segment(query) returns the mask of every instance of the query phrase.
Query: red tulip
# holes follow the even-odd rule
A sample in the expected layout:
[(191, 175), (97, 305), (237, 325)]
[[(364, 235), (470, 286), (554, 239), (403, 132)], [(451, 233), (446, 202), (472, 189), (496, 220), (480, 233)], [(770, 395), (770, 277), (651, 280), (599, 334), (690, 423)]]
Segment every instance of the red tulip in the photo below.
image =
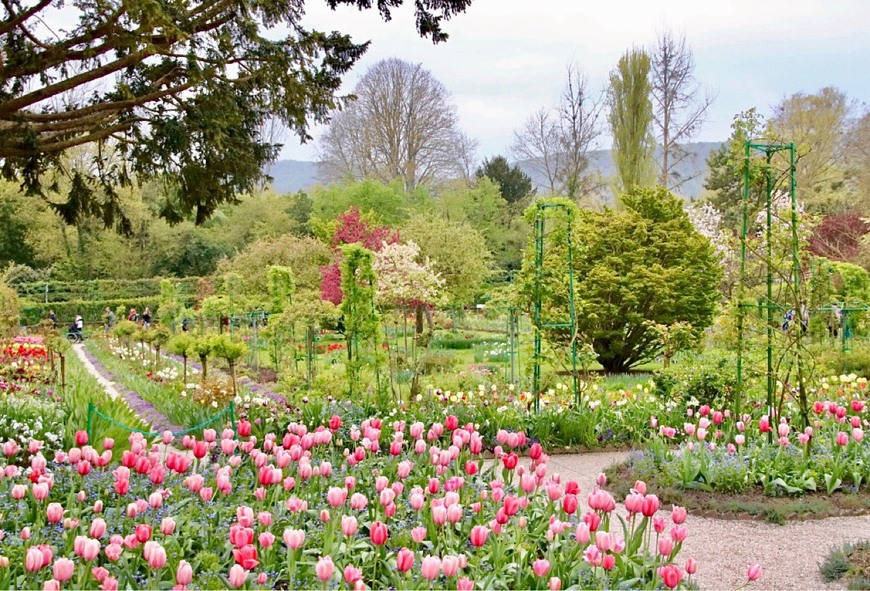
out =
[(152, 533), (152, 529), (150, 525), (144, 524), (139, 524), (135, 529), (135, 538), (139, 543), (143, 543), (150, 540)]
[(382, 521), (375, 521), (370, 527), (370, 535), (372, 543), (379, 546), (384, 544), (388, 537), (388, 528)]
[(664, 583), (668, 588), (673, 589), (678, 586), (682, 578), (682, 573), (680, 569), (674, 565), (670, 564), (659, 569), (659, 573)]
[(250, 570), (257, 567), (259, 563), (258, 558), (258, 553), (256, 547), (252, 545), (247, 545), (237, 549), (233, 549), (233, 554), (237, 564), (241, 565), (246, 570)]
[(483, 546), (486, 542), (489, 534), (489, 530), (486, 526), (477, 525), (472, 528), (470, 534), (470, 541), (473, 546), (479, 547)]
[(571, 515), (577, 511), (578, 507), (578, 500), (575, 494), (566, 494), (562, 500), (562, 507), (566, 514)]

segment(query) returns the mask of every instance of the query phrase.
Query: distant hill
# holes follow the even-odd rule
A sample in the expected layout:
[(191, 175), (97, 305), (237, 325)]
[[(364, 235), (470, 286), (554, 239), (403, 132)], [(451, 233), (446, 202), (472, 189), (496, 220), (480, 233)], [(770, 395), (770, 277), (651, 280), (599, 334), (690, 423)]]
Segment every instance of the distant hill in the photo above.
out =
[[(722, 142), (699, 142), (687, 144), (685, 148), (689, 155), (677, 167), (677, 171), (682, 178), (691, 178), (679, 188), (679, 195), (688, 198), (696, 198), (703, 192), (703, 184), (708, 172), (706, 162), (710, 153), (720, 148)], [(590, 153), (590, 171), (598, 171), (603, 177), (611, 177), (616, 174), (611, 150), (597, 150)], [(540, 193), (546, 190), (548, 184), (545, 177), (537, 173), (532, 166), (533, 161), (528, 160), (517, 163), (522, 170), (532, 178), (533, 183), (538, 189)], [(660, 150), (657, 149), (655, 158), (659, 158)]]
[[(278, 193), (292, 193), (309, 188), (319, 183), (319, 164), (312, 161), (278, 160), (265, 172), (274, 179), (272, 186)], [(686, 145), (689, 155), (676, 169), (682, 177), (693, 177), (680, 188), (679, 193), (686, 198), (696, 198), (701, 194), (707, 173), (706, 161), (710, 153), (721, 146), (722, 142), (699, 142)], [(599, 171), (605, 178), (615, 175), (615, 168), (610, 150), (598, 150), (590, 153), (590, 169)], [(521, 161), (517, 163), (523, 171), (531, 177), (534, 185), (542, 192), (546, 189), (546, 179), (531, 168), (531, 161)]]
[(267, 169), (266, 173), (274, 179), (272, 186), (277, 193), (293, 193), (311, 187), (319, 182), (319, 163), (310, 161), (286, 160), (278, 160)]

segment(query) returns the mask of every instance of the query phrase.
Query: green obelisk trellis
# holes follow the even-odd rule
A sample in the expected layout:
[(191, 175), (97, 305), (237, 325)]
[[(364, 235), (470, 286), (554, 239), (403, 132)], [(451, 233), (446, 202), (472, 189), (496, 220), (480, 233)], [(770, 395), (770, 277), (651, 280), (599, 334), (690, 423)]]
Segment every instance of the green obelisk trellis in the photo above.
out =
[(508, 344), (508, 349), (507, 353), (508, 359), (505, 369), (505, 381), (519, 387), (518, 380), (520, 373), (520, 364), (519, 337), (520, 333), (519, 312), (516, 307), (510, 306), (508, 310), (506, 329)]
[[(744, 389), (743, 371), (745, 314), (746, 308), (757, 308), (766, 311), (766, 382), (768, 412), (773, 408), (774, 387), (773, 350), (774, 310), (781, 310), (782, 306), (773, 301), (773, 249), (772, 240), (774, 180), (772, 159), (776, 153), (786, 153), (788, 160), (788, 188), (791, 210), (791, 242), (793, 273), (793, 292), (795, 296), (794, 309), (800, 311), (800, 290), (801, 270), (798, 235), (798, 212), (796, 189), (795, 147), (793, 143), (783, 144), (749, 141), (744, 145), (744, 175), (738, 304), (737, 383), (735, 398), (735, 410), (739, 417), (742, 412)], [(751, 176), (751, 157), (754, 152), (763, 153), (765, 162), (763, 167), (765, 200), (765, 242), (766, 298), (758, 303), (749, 304), (744, 301), (746, 277), (746, 254)], [(798, 381), (804, 398), (800, 345), (801, 331), (797, 331), (798, 344), (797, 349)]]
[[(542, 329), (569, 329), (571, 336), (571, 352), (573, 387), (575, 403), (580, 405), (577, 370), (576, 330), (576, 314), (574, 294), (573, 247), (572, 240), (572, 211), (566, 203), (538, 202), (536, 207), (535, 222), (535, 290), (533, 315), (534, 333), (533, 381), (534, 409), (537, 414), (540, 408), (540, 389)], [(558, 319), (544, 323), (542, 319), (543, 296), (542, 291), (544, 259), (544, 245), (546, 234), (546, 222), (548, 210), (563, 209), (567, 217), (566, 239), (567, 243), (568, 319)]]

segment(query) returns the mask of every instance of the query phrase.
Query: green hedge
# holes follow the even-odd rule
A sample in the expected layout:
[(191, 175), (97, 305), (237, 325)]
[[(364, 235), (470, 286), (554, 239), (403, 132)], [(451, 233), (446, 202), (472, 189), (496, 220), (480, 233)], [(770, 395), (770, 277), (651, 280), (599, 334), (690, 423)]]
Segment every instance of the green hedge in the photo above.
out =
[(103, 324), (106, 306), (116, 311), (119, 306), (123, 306), (127, 310), (134, 306), (140, 312), (146, 307), (150, 307), (153, 318), (157, 318), (159, 314), (159, 296), (148, 297), (109, 299), (82, 301), (51, 302), (47, 304), (41, 303), (23, 302), (21, 309), (21, 325), (26, 326), (33, 326), (48, 317), (49, 310), (53, 309), (58, 319), (59, 328), (63, 329), (73, 321), (76, 315), (82, 315), (84, 322), (92, 324)]
[[(55, 281), (23, 283), (15, 286), (20, 297), (36, 302), (44, 302), (47, 288), (48, 302), (57, 308), (60, 302), (76, 302), (96, 300), (104, 301), (111, 300), (126, 300), (158, 296), (160, 292), (161, 277), (153, 278), (133, 280), (98, 280), (76, 281)], [(198, 277), (188, 277), (186, 278), (169, 278), (176, 287), (177, 296), (186, 297), (192, 300), (195, 293)]]

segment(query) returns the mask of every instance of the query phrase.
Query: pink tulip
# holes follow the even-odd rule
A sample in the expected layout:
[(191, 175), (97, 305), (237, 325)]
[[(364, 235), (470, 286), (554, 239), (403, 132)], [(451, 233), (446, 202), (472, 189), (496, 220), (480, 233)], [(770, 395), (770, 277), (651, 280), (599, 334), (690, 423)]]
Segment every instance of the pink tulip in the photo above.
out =
[(47, 483), (37, 483), (32, 485), (32, 493), (35, 499), (40, 501), (44, 500), (48, 497), (49, 491), (49, 487)]
[(162, 534), (166, 536), (172, 535), (175, 529), (176, 525), (175, 520), (171, 517), (166, 517), (161, 520), (160, 530)]
[(89, 562), (97, 558), (101, 549), (101, 545), (99, 541), (94, 539), (89, 538), (83, 541), (82, 547), (81, 556), (85, 561)]
[(53, 574), (55, 579), (60, 582), (64, 582), (71, 579), (75, 570), (75, 564), (72, 560), (65, 558), (58, 558), (53, 565)]
[(609, 551), (613, 546), (614, 542), (614, 538), (612, 534), (602, 531), (598, 531), (600, 532), (596, 532), (595, 539), (595, 544), (601, 552), (605, 552)]
[(48, 522), (53, 524), (58, 523), (63, 519), (64, 509), (60, 503), (49, 503), (46, 509), (46, 515)]
[(762, 565), (756, 563), (749, 566), (747, 573), (747, 577), (749, 581), (754, 581), (758, 579), (762, 576), (763, 572)]
[(682, 572), (679, 568), (672, 564), (669, 564), (659, 569), (659, 576), (661, 577), (662, 581), (668, 588), (673, 589), (678, 586), (682, 578)]
[(89, 531), (89, 535), (93, 538), (99, 539), (104, 536), (107, 526), (106, 521), (98, 517), (93, 520), (90, 526)]
[(678, 506), (672, 506), (672, 512), (671, 517), (674, 524), (680, 525), (684, 523), (687, 517), (687, 511), (685, 508)]
[(401, 572), (406, 572), (413, 568), (415, 560), (415, 554), (407, 548), (402, 547), (397, 554), (397, 569)]
[(416, 527), (411, 530), (411, 535), (413, 540), (417, 543), (421, 543), (425, 540), (427, 535), (427, 531), (425, 527), (419, 526), (421, 527)]
[(100, 587), (101, 591), (118, 591), (118, 582), (116, 578), (109, 576), (103, 582)]
[(60, 591), (60, 581), (53, 579), (48, 579), (43, 584), (43, 591)]
[(326, 581), (330, 580), (334, 572), (334, 564), (330, 556), (329, 556), (319, 558), (319, 559), (315, 567), (315, 571), (318, 578), (322, 581)]
[(424, 578), (431, 580), (433, 580), (438, 577), (441, 569), (441, 562), (439, 558), (434, 556), (426, 556), (421, 563), (421, 573)]
[(351, 585), (362, 579), (362, 570), (352, 565), (347, 565), (344, 570), (344, 578), (347, 583)]
[(489, 532), (488, 528), (484, 526), (479, 525), (473, 527), (470, 532), (470, 541), (473, 546), (478, 547), (482, 546), (486, 543)]
[(305, 539), (305, 533), (303, 530), (293, 529), (288, 529), (284, 531), (283, 538), (288, 547), (295, 550), (300, 548), (303, 544)]
[(665, 537), (661, 537), (658, 542), (658, 548), (659, 554), (666, 557), (671, 555), (674, 548), (674, 544), (672, 539)]
[(154, 546), (151, 551), (147, 560), (149, 567), (155, 570), (162, 569), (167, 560), (166, 550), (158, 543), (154, 542)]
[(123, 551), (123, 547), (119, 544), (115, 543), (111, 543), (106, 547), (105, 552), (107, 557), (110, 561), (115, 562), (119, 559)]
[(686, 569), (687, 574), (691, 575), (697, 572), (698, 565), (697, 561), (693, 558), (688, 558), (686, 561), (685, 571)]
[(646, 496), (643, 503), (642, 510), (642, 514), (646, 517), (651, 517), (659, 510), (660, 502), (656, 495), (651, 495)]
[(347, 489), (338, 487), (330, 487), (327, 494), (327, 501), (331, 507), (336, 508), (341, 507), (345, 502), (347, 498)]
[(229, 574), (228, 581), (231, 587), (239, 587), (245, 584), (249, 572), (237, 564), (236, 564), (231, 567)]
[(532, 567), (534, 574), (538, 577), (544, 577), (549, 572), (550, 568), (550, 564), (548, 560), (544, 559), (538, 559), (533, 562)]
[(269, 548), (274, 544), (275, 540), (275, 536), (270, 532), (266, 531), (259, 534), (258, 541), (261, 547), (265, 548)]
[(840, 446), (845, 446), (848, 444), (849, 438), (846, 433), (841, 431), (837, 433), (836, 440), (836, 444)]
[(43, 561), (43, 553), (38, 547), (32, 546), (27, 551), (25, 557), (25, 569), (29, 572), (36, 572), (44, 566)]
[(550, 577), (548, 584), (548, 589), (551, 591), (560, 591), (562, 583), (560, 577)]
[(358, 526), (358, 522), (356, 518), (352, 516), (348, 516), (344, 515), (341, 519), (341, 528), (342, 534), (348, 537), (352, 536), (357, 532)]
[(186, 560), (181, 560), (178, 565), (176, 572), (176, 581), (178, 585), (186, 586), (191, 584), (193, 572), (192, 567)]
[(448, 555), (443, 557), (442, 562), (442, 571), (446, 577), (451, 577), (455, 576), (458, 571), (460, 561), (458, 557), (452, 555)]
[(473, 591), (474, 587), (474, 581), (466, 577), (462, 577), (457, 580), (457, 591)]

